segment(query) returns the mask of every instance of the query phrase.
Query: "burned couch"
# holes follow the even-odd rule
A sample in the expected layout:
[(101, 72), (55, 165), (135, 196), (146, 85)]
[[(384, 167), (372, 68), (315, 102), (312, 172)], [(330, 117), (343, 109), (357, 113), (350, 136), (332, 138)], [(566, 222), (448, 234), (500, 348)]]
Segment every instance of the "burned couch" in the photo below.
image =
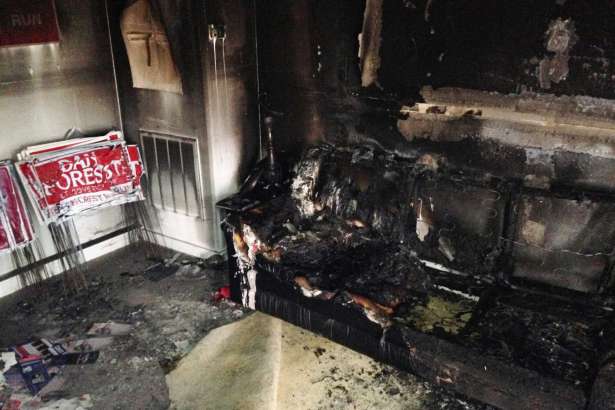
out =
[(256, 201), (247, 196), (231, 198), (230, 203), (242, 205), (228, 207), (224, 227), (229, 247), (233, 298), (245, 305), (282, 318), (491, 405), (511, 409), (551, 409), (612, 408), (612, 324), (611, 289), (612, 248), (615, 238), (615, 200), (607, 194), (564, 192), (523, 188), (519, 183), (480, 172), (453, 172), (432, 153), (405, 159), (367, 146), (341, 147), (322, 145), (308, 149), (295, 167), (286, 192)]

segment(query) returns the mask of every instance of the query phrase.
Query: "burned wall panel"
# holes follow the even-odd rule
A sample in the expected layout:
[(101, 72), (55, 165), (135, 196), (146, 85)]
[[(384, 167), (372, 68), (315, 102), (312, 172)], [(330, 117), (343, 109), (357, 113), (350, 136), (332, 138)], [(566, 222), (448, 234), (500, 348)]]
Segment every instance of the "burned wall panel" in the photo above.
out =
[(344, 1), (303, 0), (299, 1), (259, 1), (258, 7), (259, 69), (261, 74), (262, 104), (265, 109), (282, 114), (278, 121), (276, 147), (294, 157), (307, 145), (326, 138), (334, 139), (339, 136), (344, 141), (353, 131), (340, 124), (338, 116), (352, 115), (354, 102), (347, 98), (355, 87), (360, 84), (358, 36), (363, 25), (364, 2)]
[(0, 158), (10, 158), (26, 145), (37, 144), (60, 138), (73, 126), (85, 133), (102, 133), (120, 126), (113, 74), (113, 68), (107, 30), (104, 2), (92, 1), (58, 0), (56, 6), (61, 37), (60, 43), (6, 47), (0, 49), (0, 112), (4, 129)]
[(567, 199), (550, 196), (537, 196), (521, 195), (518, 212), (519, 217), (513, 244), (514, 271), (513, 276), (556, 286), (560, 286), (583, 292), (597, 292), (609, 270), (615, 241), (615, 230), (611, 222), (615, 216), (615, 205), (611, 202)]

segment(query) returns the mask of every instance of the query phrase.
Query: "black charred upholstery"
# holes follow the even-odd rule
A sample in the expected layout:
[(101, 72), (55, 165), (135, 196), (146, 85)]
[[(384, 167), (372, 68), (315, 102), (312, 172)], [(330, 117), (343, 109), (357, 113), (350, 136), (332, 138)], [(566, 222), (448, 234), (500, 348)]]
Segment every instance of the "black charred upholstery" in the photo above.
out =
[[(452, 181), (443, 180), (424, 166), (364, 147), (352, 149), (336, 149), (325, 145), (312, 148), (295, 168), (291, 194), (245, 214), (235, 224), (238, 230), (252, 232), (245, 236), (261, 263), (276, 265), (271, 270), (280, 274), (282, 279), (292, 281), (295, 276), (305, 276), (312, 286), (331, 291), (345, 289), (360, 293), (386, 305), (400, 303), (425, 286), (416, 286), (427, 280), (418, 257), (426, 257), (445, 266), (488, 274), (492, 271), (502, 223), (493, 223), (502, 212), (494, 210), (500, 195), (484, 188), (476, 187), (465, 188)], [(429, 204), (440, 201), (422, 213), (429, 213), (431, 228), (421, 242), (417, 236), (415, 209), (417, 203)], [(438, 247), (440, 238), (445, 238), (455, 256), (451, 261)], [(459, 198), (461, 208), (473, 208), (465, 213), (446, 203), (446, 194)]]
[(354, 220), (367, 226), (386, 241), (403, 241), (408, 239), (414, 227), (414, 220), (411, 209), (412, 199), (416, 176), (416, 170), (410, 163), (396, 160), (384, 154), (377, 154), (370, 150), (359, 150), (353, 151), (329, 151), (324, 155), (315, 190), (311, 198), (300, 198), (299, 200), (311, 201), (328, 215)]
[[(504, 213), (503, 195), (482, 181), (483, 187), (460, 177), (443, 177), (430, 168), (430, 163), (424, 164), (409, 160), (403, 160), (387, 154), (375, 152), (364, 147), (349, 151), (330, 151), (323, 162), (315, 190), (311, 198), (299, 198), (303, 200), (313, 201), (326, 215), (344, 218), (349, 223), (360, 224), (381, 240), (388, 243), (405, 244), (420, 257), (424, 257), (453, 269), (463, 269), (472, 273), (489, 274), (494, 268), (493, 264), (497, 255)], [(424, 220), (430, 231), (421, 240), (417, 235), (417, 219)], [(451, 256), (439, 245), (441, 241), (449, 246), (448, 251), (456, 254)]]
[[(258, 238), (270, 248), (285, 248), (281, 258), (289, 260), (293, 245), (327, 247), (329, 251), (326, 259), (330, 259), (330, 253), (344, 251), (368, 242), (375, 247), (375, 243), (405, 245), (420, 257), (424, 256), (453, 269), (462, 269), (488, 274), (492, 269), (502, 233), (504, 209), (504, 195), (495, 188), (458, 178), (444, 178), (416, 161), (400, 159), (389, 154), (375, 152), (372, 148), (336, 149), (326, 145), (310, 149), (295, 168), (290, 198), (278, 198), (273, 206), (267, 209), (265, 214), (244, 215), (244, 221), (258, 232)], [(427, 234), (421, 241), (417, 236), (417, 212), (431, 225)], [(445, 238), (456, 255), (451, 259), (438, 249), (441, 238)], [(321, 234), (327, 237), (314, 243), (309, 238)], [(300, 263), (311, 264), (310, 257)], [(290, 232), (297, 227), (299, 235)], [(329, 243), (323, 246), (322, 240)]]
[(401, 246), (410, 250), (417, 257), (472, 276), (491, 278), (504, 275), (512, 279), (520, 279), (588, 293), (598, 293), (609, 281), (612, 247), (615, 242), (615, 225), (609, 223), (615, 216), (615, 202), (611, 197), (582, 193), (567, 198), (548, 192), (524, 191), (514, 182), (487, 176), (476, 178), (442, 169), (423, 159), (402, 159), (366, 146), (343, 148), (321, 145), (308, 150), (294, 170), (289, 194), (242, 216), (243, 223), (254, 231), (256, 238), (282, 262), (292, 265), (304, 274), (303, 270), (323, 269), (326, 261), (345, 259), (341, 253), (357, 247)]
[[(573, 390), (589, 387), (606, 345), (605, 325), (612, 320), (610, 273), (615, 230), (610, 222), (615, 216), (615, 202), (609, 194), (537, 191), (522, 188), (522, 184), (479, 173), (456, 173), (427, 153), (415, 158), (401, 158), (368, 146), (344, 147), (321, 145), (308, 149), (295, 167), (287, 193), (226, 216), (230, 254), (238, 257), (232, 280), (237, 280), (236, 298), (254, 307), (246, 298), (257, 296), (256, 308), (293, 320), (271, 297), (271, 292), (296, 300), (297, 306), (308, 303), (325, 312), (353, 311), (412, 348), (417, 331), (443, 339), (486, 357), (527, 369), (574, 386)], [(299, 325), (309, 327), (302, 314), (296, 317)], [(257, 281), (249, 282), (250, 272), (257, 272)]]

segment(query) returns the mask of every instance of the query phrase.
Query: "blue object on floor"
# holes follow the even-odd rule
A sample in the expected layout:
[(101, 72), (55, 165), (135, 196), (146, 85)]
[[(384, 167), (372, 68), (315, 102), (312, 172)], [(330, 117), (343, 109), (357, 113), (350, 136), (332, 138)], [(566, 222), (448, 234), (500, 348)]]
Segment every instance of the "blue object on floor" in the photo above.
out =
[(39, 356), (27, 356), (20, 360), (18, 364), (20, 368), (21, 374), (27, 387), (33, 395), (36, 395), (51, 379), (47, 369), (43, 362), (42, 358)]

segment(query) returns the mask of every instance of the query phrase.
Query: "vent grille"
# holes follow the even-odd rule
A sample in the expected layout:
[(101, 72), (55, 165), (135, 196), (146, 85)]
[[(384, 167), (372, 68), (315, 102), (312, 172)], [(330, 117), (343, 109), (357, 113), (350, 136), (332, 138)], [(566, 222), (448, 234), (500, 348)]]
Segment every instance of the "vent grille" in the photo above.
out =
[(198, 142), (195, 138), (141, 130), (140, 135), (143, 157), (148, 176), (147, 191), (150, 203), (157, 208), (200, 218), (205, 218), (200, 186), (200, 174)]

